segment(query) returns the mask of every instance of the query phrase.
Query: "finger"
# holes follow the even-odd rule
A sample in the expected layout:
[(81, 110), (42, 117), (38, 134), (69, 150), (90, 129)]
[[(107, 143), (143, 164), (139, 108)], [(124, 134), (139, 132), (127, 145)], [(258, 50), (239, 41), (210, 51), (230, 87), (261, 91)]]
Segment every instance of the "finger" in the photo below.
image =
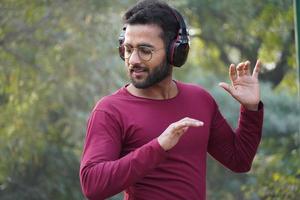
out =
[(237, 77), (236, 68), (234, 64), (231, 64), (229, 68), (229, 76), (232, 83), (237, 79)]
[(244, 63), (242, 62), (241, 64), (240, 62), (236, 68), (237, 70), (237, 76), (240, 77), (244, 75)]
[(232, 86), (224, 82), (220, 82), (222, 83), (219, 83), (219, 86), (226, 90), (229, 94), (232, 94), (233, 93), (233, 89)]
[(244, 68), (244, 75), (246, 75), (250, 76), (251, 75), (250, 70), (250, 63), (251, 65), (250, 61), (247, 60), (245, 63)]
[(191, 119), (187, 119), (185, 120), (179, 121), (174, 124), (174, 126), (173, 130), (176, 130), (174, 131), (181, 129), (185, 127), (196, 127), (203, 126), (204, 123), (198, 120)]
[(202, 122), (199, 120), (188, 117), (186, 117), (182, 119), (177, 122), (181, 122), (179, 123), (184, 122), (190, 122), (188, 121), (193, 122)]
[(256, 78), (258, 78), (259, 73), (261, 69), (261, 63), (259, 59), (258, 59), (256, 63), (255, 68), (254, 68), (252, 76)]
[(195, 127), (202, 126), (204, 123), (201, 121), (193, 119), (189, 119), (185, 121), (180, 124), (179, 125), (180, 129), (182, 127)]

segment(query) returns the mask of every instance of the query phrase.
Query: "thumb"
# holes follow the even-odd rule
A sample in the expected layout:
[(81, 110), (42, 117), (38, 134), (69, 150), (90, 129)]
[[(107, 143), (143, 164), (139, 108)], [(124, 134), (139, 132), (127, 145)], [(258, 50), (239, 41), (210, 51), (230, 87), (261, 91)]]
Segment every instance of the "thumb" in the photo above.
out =
[(228, 93), (232, 94), (232, 89), (230, 85), (224, 82), (220, 82), (219, 85), (221, 87), (227, 91)]

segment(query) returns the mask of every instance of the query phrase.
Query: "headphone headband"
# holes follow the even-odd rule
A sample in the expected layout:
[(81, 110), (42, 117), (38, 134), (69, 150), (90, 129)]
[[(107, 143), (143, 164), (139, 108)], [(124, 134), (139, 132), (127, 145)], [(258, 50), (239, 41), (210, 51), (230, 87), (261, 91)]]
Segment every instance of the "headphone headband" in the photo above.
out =
[(180, 26), (178, 33), (179, 32), (181, 31), (181, 34), (188, 35), (187, 28), (184, 20), (182, 16), (176, 9), (172, 8), (172, 12), (174, 15), (176, 19)]

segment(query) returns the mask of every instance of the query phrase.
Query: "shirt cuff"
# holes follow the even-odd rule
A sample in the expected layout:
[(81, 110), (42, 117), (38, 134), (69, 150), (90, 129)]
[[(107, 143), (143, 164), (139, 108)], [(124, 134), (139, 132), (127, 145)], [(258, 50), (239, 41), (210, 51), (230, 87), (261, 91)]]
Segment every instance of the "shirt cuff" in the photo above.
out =
[(158, 154), (162, 156), (162, 157), (166, 157), (167, 153), (161, 146), (159, 143), (157, 138), (155, 139), (150, 142), (152, 147), (156, 150), (157, 150)]
[(258, 105), (258, 110), (257, 111), (249, 110), (245, 107), (246, 106), (241, 105), (241, 112), (261, 112), (263, 110), (264, 106), (263, 102), (261, 100)]

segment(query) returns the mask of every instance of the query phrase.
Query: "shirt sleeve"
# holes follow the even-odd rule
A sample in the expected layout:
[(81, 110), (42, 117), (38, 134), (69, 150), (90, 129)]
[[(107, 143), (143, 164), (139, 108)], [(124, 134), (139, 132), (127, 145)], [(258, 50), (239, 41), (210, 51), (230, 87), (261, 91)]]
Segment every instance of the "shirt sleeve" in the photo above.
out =
[(234, 131), (222, 116), (217, 106), (211, 128), (211, 132), (208, 145), (208, 152), (217, 160), (225, 166), (231, 170), (237, 172), (246, 172), (250, 170), (251, 166), (259, 144), (261, 139), (262, 132), (263, 118), (263, 104), (264, 103), (260, 102), (258, 111), (252, 111), (248, 110), (242, 106), (241, 107), (240, 115), (238, 124), (238, 128)]
[(80, 169), (80, 179), (83, 192), (90, 200), (103, 199), (116, 194), (122, 191), (145, 175), (149, 171), (159, 164), (165, 157), (166, 152), (161, 147), (156, 139), (153, 140), (121, 158), (120, 159), (120, 154), (122, 146), (121, 131), (120, 127), (116, 120), (109, 114), (104, 111), (93, 111), (93, 112), (88, 122), (85, 142)]

